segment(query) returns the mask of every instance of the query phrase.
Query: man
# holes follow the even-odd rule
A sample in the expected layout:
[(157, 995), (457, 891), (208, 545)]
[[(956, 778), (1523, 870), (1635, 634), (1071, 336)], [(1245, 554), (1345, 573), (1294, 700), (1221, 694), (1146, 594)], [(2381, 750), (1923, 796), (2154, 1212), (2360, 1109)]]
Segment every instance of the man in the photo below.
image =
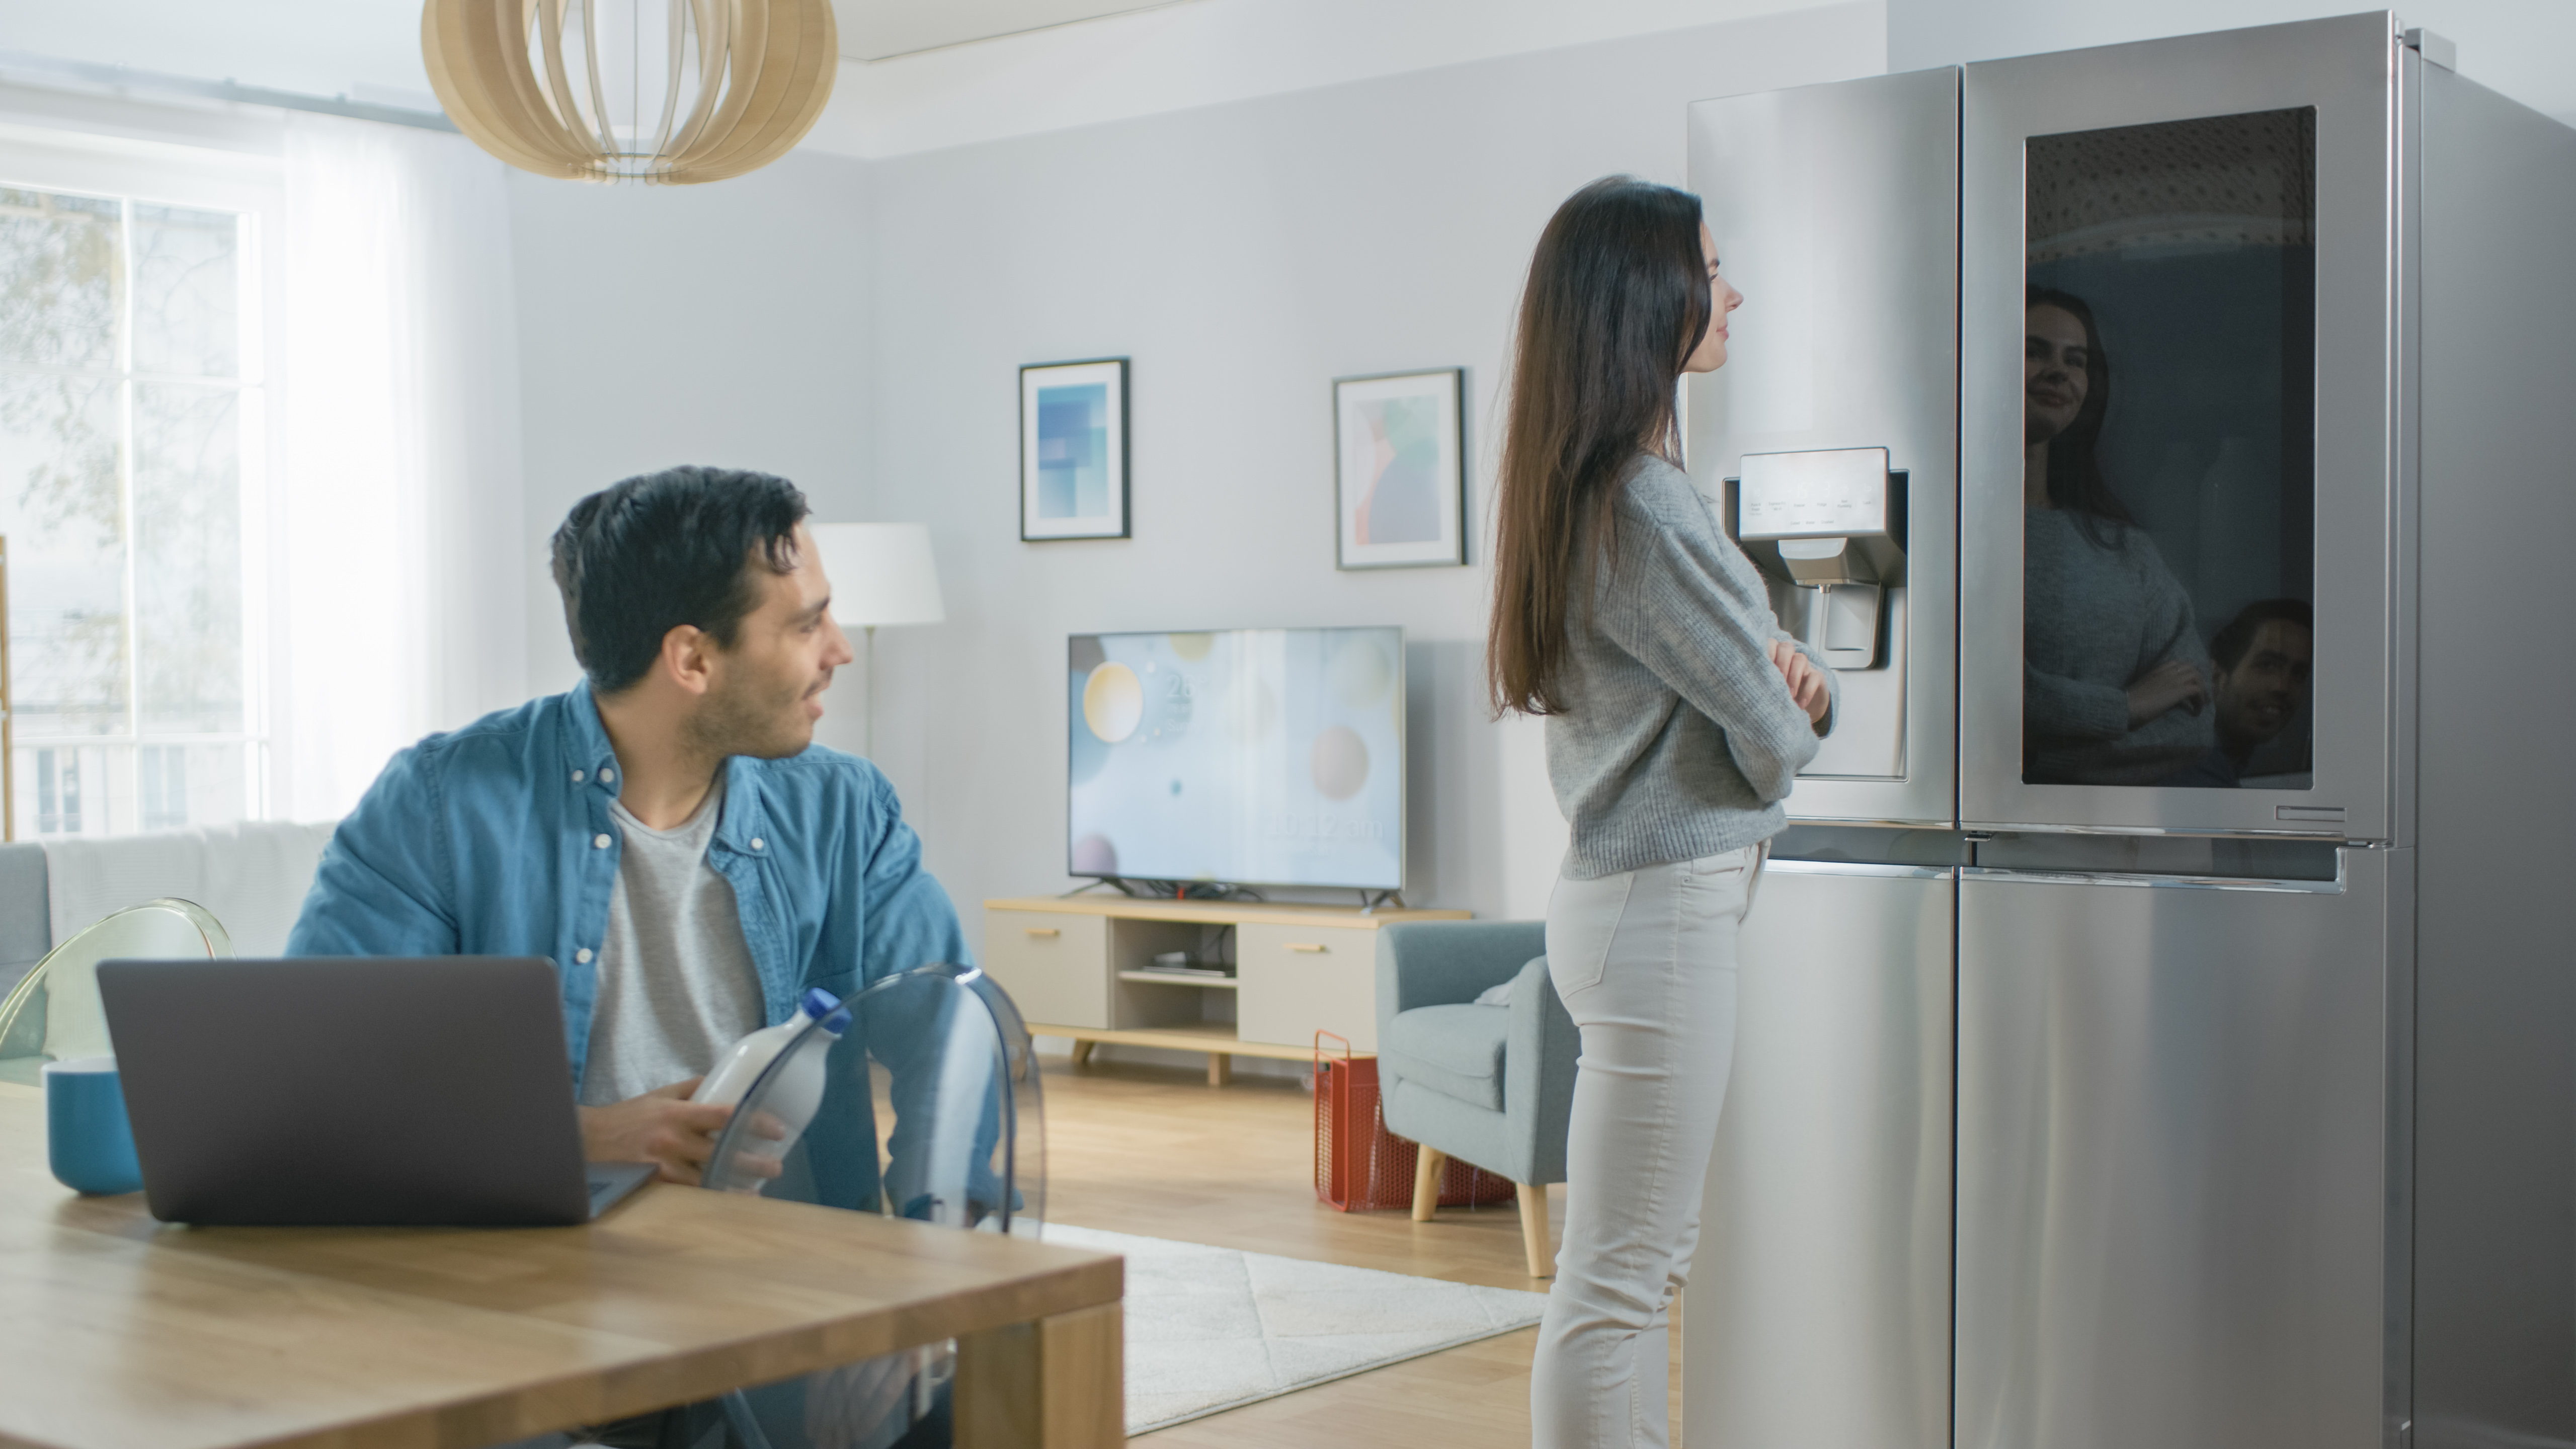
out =
[(2240, 786), (2258, 748), (2278, 737), (2303, 708), (2308, 695), (2312, 657), (2313, 613), (2307, 601), (2283, 598), (2257, 601), (2244, 607), (2210, 642), (2216, 747), (2194, 765), (2165, 783), (2190, 786), (2233, 788)]
[[(749, 1030), (787, 1020), (808, 987), (843, 995), (922, 963), (969, 961), (960, 925), (882, 775), (868, 762), (810, 744), (834, 670), (855, 657), (830, 612), (830, 592), (795, 486), (767, 475), (686, 466), (627, 480), (579, 501), (553, 539), (553, 571), (585, 684), (427, 739), (396, 756), (331, 839), (287, 948), (289, 954), (365, 956), (475, 954), (548, 957), (557, 965), (585, 1154), (593, 1161), (655, 1161), (668, 1181), (696, 1183), (733, 1109), (685, 1100), (724, 1049)], [(865, 1071), (842, 1070), (788, 1165), (793, 1195), (874, 1210), (882, 1187)], [(916, 1035), (863, 1021), (858, 1029), (893, 1067), (898, 1124), (933, 1074), (905, 1070)], [(702, 1411), (616, 1427), (611, 1442), (652, 1443), (690, 1434), (708, 1416)], [(882, 1404), (902, 1398), (902, 1360), (855, 1366), (857, 1398)], [(892, 1151), (899, 1175), (911, 1153), (900, 1124)]]

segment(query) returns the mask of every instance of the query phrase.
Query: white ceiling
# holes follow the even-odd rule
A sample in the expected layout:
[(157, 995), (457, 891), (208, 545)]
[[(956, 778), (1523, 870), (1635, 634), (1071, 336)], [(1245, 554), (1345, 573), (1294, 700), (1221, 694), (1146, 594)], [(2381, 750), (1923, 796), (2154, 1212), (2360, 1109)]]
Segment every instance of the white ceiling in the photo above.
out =
[[(280, 90), (435, 110), (419, 51), (420, 0), (1, 0), (0, 50)], [(845, 57), (871, 60), (1193, 0), (834, 0)]]
[(436, 106), (420, 55), (421, 0), (74, 0), (0, 0), (0, 48), (34, 55), (286, 91), (435, 110)]
[(1177, 3), (1187, 0), (833, 0), (839, 25), (841, 54), (854, 59), (875, 60), (946, 46)]
[[(1828, 0), (1054, 0), (836, 0), (846, 58), (834, 100), (806, 147), (861, 156), (897, 154), (1202, 105), (1416, 69), (1835, 3)], [(419, 53), (420, 0), (0, 0), (0, 50), (415, 109), (436, 109)], [(1872, 0), (1899, 67), (2358, 9), (2374, 0)], [(2430, 25), (2458, 41), (2462, 73), (2576, 124), (2576, 0), (2403, 0), (2410, 22)]]

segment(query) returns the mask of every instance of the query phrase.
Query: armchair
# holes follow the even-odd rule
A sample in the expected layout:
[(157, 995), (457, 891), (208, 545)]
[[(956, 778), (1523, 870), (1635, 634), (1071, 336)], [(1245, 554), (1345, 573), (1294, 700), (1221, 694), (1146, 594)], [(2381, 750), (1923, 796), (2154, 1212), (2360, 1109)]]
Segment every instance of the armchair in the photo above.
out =
[[(1566, 1138), (1580, 1037), (1547, 976), (1543, 922), (1442, 921), (1387, 926), (1378, 933), (1377, 1012), (1381, 1098), (1388, 1130), (1420, 1144), (1413, 1213), (1417, 1222), (1433, 1219), (1444, 1161), (1453, 1156), (1515, 1182), (1528, 1268), (1534, 1278), (1554, 1272), (1544, 1185), (1565, 1180)], [(1478, 995), (1507, 981), (1513, 984), (1509, 1005), (1477, 1005)]]

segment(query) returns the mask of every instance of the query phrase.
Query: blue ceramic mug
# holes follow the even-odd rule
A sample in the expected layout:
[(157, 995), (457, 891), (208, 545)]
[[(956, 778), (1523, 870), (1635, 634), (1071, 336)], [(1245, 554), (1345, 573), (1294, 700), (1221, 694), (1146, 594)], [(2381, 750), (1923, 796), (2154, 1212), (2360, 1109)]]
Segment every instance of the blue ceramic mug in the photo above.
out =
[(95, 1056), (48, 1063), (41, 1069), (47, 1105), (49, 1163), (54, 1176), (64, 1185), (84, 1194), (110, 1195), (137, 1192), (143, 1184), (114, 1056)]

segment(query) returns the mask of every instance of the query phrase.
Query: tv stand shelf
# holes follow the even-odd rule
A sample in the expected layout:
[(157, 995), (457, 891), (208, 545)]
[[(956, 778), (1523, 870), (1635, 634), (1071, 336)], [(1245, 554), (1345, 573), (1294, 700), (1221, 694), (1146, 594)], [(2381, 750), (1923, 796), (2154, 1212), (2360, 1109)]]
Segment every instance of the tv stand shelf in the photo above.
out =
[(1239, 990), (1239, 981), (1233, 978), (1187, 977), (1155, 971), (1133, 971), (1123, 970), (1117, 973), (1119, 980), (1192, 986), (1202, 989)]
[[(1307, 1061), (1318, 1029), (1348, 1039), (1356, 1053), (1374, 1053), (1376, 932), (1387, 924), (1471, 918), (1462, 910), (1379, 909), (1236, 901), (1188, 901), (1103, 895), (986, 900), (984, 968), (1017, 1001), (1031, 1035), (1070, 1038), (1080, 1067), (1101, 1042), (1206, 1053), (1211, 1086), (1227, 1082), (1232, 1056)], [(1229, 980), (1159, 977), (1149, 973), (1154, 955), (1176, 950), (1201, 952), (1213, 928), (1229, 928), (1236, 976)]]

